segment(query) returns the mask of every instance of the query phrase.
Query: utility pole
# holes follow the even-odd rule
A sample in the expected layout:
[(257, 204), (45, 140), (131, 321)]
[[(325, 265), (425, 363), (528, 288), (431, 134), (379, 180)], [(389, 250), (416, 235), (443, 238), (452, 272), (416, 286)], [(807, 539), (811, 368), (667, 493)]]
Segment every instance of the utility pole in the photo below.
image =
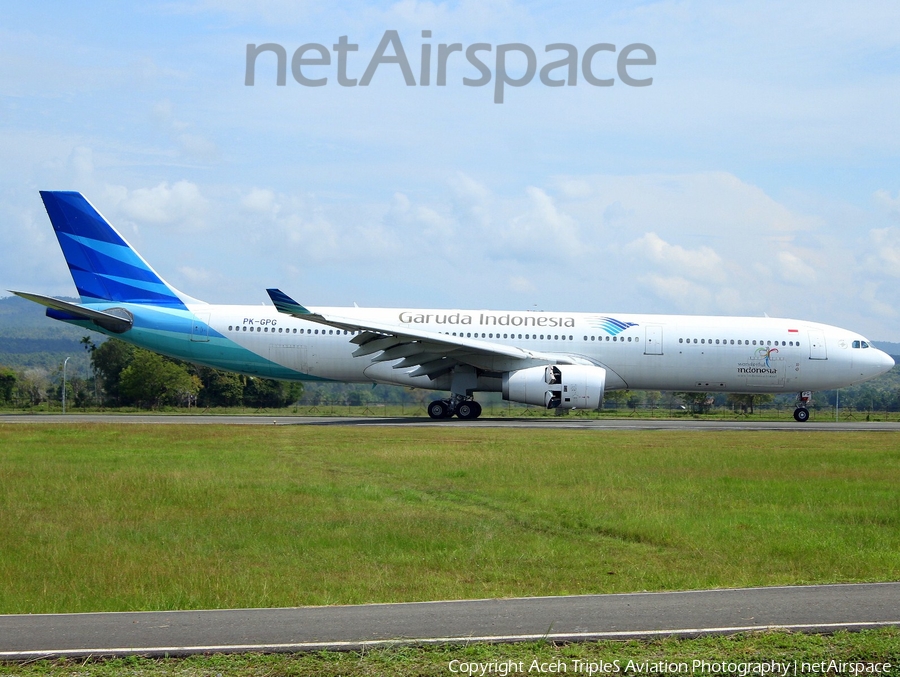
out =
[(65, 414), (66, 412), (66, 398), (67, 382), (66, 373), (67, 363), (71, 357), (66, 357), (64, 361), (63, 372), (63, 378), (62, 401), (62, 413)]

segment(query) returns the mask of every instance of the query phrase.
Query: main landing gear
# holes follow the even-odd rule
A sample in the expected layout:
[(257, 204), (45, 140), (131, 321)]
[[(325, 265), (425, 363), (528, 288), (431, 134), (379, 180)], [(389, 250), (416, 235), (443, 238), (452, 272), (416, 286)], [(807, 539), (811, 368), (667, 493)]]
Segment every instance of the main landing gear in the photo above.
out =
[(482, 408), (480, 404), (473, 399), (466, 399), (455, 397), (448, 399), (432, 401), (428, 407), (428, 414), (433, 419), (447, 419), (452, 418), (455, 414), (459, 419), (466, 420), (473, 420), (478, 418), (482, 412)]
[(798, 422), (805, 422), (809, 419), (810, 413), (808, 407), (808, 405), (811, 400), (811, 391), (805, 391), (800, 393), (797, 406), (793, 413), (794, 419)]

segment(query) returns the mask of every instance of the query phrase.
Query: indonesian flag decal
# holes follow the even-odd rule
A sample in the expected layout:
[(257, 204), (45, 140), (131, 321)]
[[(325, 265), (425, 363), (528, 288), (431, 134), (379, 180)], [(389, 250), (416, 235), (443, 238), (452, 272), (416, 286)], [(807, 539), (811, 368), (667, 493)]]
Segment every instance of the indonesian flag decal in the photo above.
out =
[(799, 333), (799, 330), (797, 329), (788, 329), (788, 332), (791, 333)]

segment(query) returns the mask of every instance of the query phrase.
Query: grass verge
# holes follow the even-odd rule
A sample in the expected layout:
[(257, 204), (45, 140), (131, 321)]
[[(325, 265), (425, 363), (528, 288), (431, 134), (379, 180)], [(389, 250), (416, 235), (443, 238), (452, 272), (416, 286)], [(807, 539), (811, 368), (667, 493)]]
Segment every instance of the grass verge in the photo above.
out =
[(897, 580), (900, 569), (900, 448), (894, 433), (597, 431), (434, 428), (152, 426), (0, 424), (0, 613), (286, 606), (840, 582)]

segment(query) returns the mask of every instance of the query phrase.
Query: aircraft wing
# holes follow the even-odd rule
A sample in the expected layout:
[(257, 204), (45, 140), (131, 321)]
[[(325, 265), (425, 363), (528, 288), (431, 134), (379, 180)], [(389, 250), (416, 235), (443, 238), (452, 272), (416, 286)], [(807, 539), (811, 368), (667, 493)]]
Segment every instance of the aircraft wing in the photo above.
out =
[(374, 322), (313, 312), (296, 302), (278, 289), (266, 290), (278, 311), (305, 320), (348, 331), (361, 332), (350, 341), (360, 346), (352, 353), (355, 358), (373, 355), (372, 362), (401, 360), (394, 369), (415, 367), (409, 376), (427, 376), (434, 379), (461, 363), (481, 367), (492, 358), (503, 358), (524, 361), (534, 359), (563, 363), (580, 361), (557, 354), (546, 354), (490, 341), (421, 330), (394, 324)]

